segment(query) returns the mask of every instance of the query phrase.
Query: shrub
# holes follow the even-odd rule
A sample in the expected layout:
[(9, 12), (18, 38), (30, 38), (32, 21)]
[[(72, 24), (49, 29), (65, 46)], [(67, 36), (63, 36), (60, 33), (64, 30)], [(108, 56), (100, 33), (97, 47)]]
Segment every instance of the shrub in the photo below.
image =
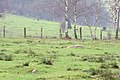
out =
[(35, 80), (48, 80), (44, 77), (42, 78), (38, 78)]
[(27, 42), (28, 44), (33, 43), (33, 40), (27, 40)]
[(113, 63), (105, 63), (101, 64), (100, 68), (103, 68), (108, 69), (109, 68), (118, 69), (119, 67), (116, 62), (111, 62)]
[(58, 57), (57, 54), (59, 52), (55, 51), (46, 51), (48, 57), (49, 55), (49, 58), (56, 59)]
[(0, 60), (8, 61), (12, 61), (13, 59), (13, 55), (9, 54), (11, 55), (7, 55), (3, 53), (0, 53)]
[(67, 71), (77, 71), (81, 69), (75, 68), (67, 68)]
[(17, 50), (13, 53), (17, 54), (24, 53), (28, 53), (27, 50), (24, 50), (21, 49)]
[(77, 56), (73, 53), (69, 54), (72, 56)]
[(0, 50), (2, 52), (6, 52), (8, 50), (5, 49), (1, 49), (3, 50)]
[(102, 63), (112, 61), (119, 60), (120, 58), (120, 56), (118, 54), (114, 54), (114, 55), (106, 52), (105, 53), (101, 55), (99, 54), (100, 55), (96, 54), (98, 55), (89, 56), (85, 56), (81, 57), (82, 62), (83, 61), (94, 62)]
[(120, 73), (116, 72), (112, 72), (112, 70), (108, 69), (97, 69), (91, 68), (90, 71), (92, 76), (98, 76), (95, 78), (99, 78), (101, 80), (119, 80), (120, 78)]
[(32, 55), (33, 54), (37, 54), (30, 48), (27, 52), (27, 53)]
[(118, 69), (119, 67), (117, 63), (115, 62), (114, 62), (110, 64), (111, 66), (111, 68)]
[(95, 61), (101, 63), (105, 62), (105, 61), (104, 57), (98, 57), (97, 61)]
[(105, 62), (105, 61), (104, 57), (100, 56), (84, 56), (83, 58), (82, 56), (82, 61), (95, 62), (101, 63)]
[(5, 54), (4, 53), (0, 53), (0, 60), (4, 60), (5, 56)]
[(21, 50), (17, 50), (13, 53), (18, 54), (22, 53), (21, 52)]
[(99, 74), (100, 76), (103, 80), (119, 80), (114, 76), (112, 75), (114, 75), (111, 70), (105, 69), (106, 70), (101, 70), (101, 73)]
[(22, 65), (24, 66), (29, 66), (29, 62), (27, 62)]
[(51, 58), (42, 58), (41, 61), (42, 64), (51, 65), (53, 65), (53, 62)]
[(12, 61), (13, 59), (13, 55), (5, 55), (5, 61)]
[(100, 68), (105, 68), (105, 69), (109, 68), (109, 64), (105, 63), (101, 64)]
[(24, 53), (31, 55), (35, 55), (36, 53), (30, 48), (28, 49), (24, 49), (26, 50), (22, 49), (17, 50), (13, 53), (17, 54)]
[(98, 75), (100, 71), (100, 70), (94, 68), (90, 68), (90, 74), (93, 75)]

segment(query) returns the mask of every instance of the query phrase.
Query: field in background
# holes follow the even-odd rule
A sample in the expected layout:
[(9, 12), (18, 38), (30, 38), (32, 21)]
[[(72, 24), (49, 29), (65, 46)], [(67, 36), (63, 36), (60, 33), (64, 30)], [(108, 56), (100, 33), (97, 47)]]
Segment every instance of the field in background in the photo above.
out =
[[(15, 15), (8, 14), (5, 19), (1, 18), (0, 21), (0, 37), (3, 37), (2, 33), (3, 35), (2, 29), (3, 31), (3, 26), (6, 26), (6, 37), (9, 38), (23, 38), (23, 28), (26, 27), (27, 31), (27, 36), (32, 37), (40, 37), (41, 26), (43, 29), (43, 37), (46, 38), (46, 37), (49, 38), (59, 38), (59, 29), (60, 23), (56, 22), (53, 22), (42, 20), (37, 21), (37, 20), (27, 18), (19, 16), (15, 16)], [(83, 39), (90, 39), (90, 32), (88, 27), (83, 26), (82, 33), (83, 31)], [(73, 29), (69, 30), (69, 33), (70, 37), (74, 38)], [(97, 37), (99, 40), (100, 36), (100, 32), (101, 28), (98, 28), (97, 33)], [(104, 32), (103, 33), (103, 37), (106, 38), (107, 38), (107, 36), (108, 32), (106, 31)], [(112, 28), (111, 33), (112, 31), (112, 38), (114, 38), (115, 34), (115, 32)], [(78, 34), (78, 38), (79, 36), (79, 27), (77, 32)]]

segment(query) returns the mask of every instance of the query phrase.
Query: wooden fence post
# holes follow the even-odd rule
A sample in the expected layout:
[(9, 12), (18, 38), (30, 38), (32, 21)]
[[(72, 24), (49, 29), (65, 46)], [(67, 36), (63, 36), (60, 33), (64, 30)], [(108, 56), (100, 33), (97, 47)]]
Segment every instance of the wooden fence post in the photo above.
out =
[(5, 39), (6, 35), (6, 30), (4, 25), (3, 27), (3, 36)]
[(41, 26), (41, 38), (43, 38), (43, 28)]
[(61, 40), (62, 37), (62, 33), (61, 29), (59, 29), (59, 34)]
[(26, 28), (24, 28), (24, 38), (26, 38)]
[(104, 31), (100, 30), (100, 40), (102, 40), (102, 34), (103, 36), (102, 32)]
[(80, 38), (82, 41), (82, 27), (80, 27)]

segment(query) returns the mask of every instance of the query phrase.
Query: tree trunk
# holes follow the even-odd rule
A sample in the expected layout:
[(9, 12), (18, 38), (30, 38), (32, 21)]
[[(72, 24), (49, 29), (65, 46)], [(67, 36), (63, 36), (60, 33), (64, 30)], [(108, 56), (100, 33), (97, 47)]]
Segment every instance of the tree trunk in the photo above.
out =
[(102, 32), (104, 31), (100, 30), (100, 40), (102, 40), (102, 34), (103, 36)]
[(80, 38), (82, 41), (82, 26), (80, 29)]
[(97, 35), (96, 37), (97, 33), (97, 28), (99, 25), (99, 13), (100, 3), (99, 5), (100, 2), (100, 0), (97, 0), (97, 2), (99, 2), (97, 5), (96, 4), (95, 11), (95, 30), (94, 35), (94, 39), (97, 39)]
[[(84, 20), (85, 24), (89, 27), (91, 39), (93, 40), (94, 39), (93, 34), (92, 28), (91, 27), (88, 23), (87, 20), (87, 16), (86, 11), (84, 13)], [(84, 10), (86, 10), (86, 6), (87, 6), (86, 1), (86, 0), (83, 1), (84, 7), (83, 6)]]
[(87, 22), (87, 18), (85, 13), (85, 19), (84, 20), (87, 26), (89, 27), (90, 33), (91, 38), (94, 39), (93, 34), (93, 32), (91, 27)]
[(118, 14), (116, 22), (116, 37), (114, 38), (118, 39), (119, 37), (118, 38), (119, 34), (119, 19), (120, 15), (119, 17), (120, 13), (119, 15), (120, 9), (120, 7), (117, 13)]
[(68, 38), (69, 37), (68, 34), (68, 0), (66, 0), (65, 3), (65, 37)]
[(98, 24), (98, 14), (96, 9), (95, 20), (95, 28), (94, 39), (97, 39), (96, 35)]
[(78, 1), (74, 0), (74, 35), (75, 39), (78, 39), (76, 30), (76, 26), (77, 16), (76, 6), (77, 2)]

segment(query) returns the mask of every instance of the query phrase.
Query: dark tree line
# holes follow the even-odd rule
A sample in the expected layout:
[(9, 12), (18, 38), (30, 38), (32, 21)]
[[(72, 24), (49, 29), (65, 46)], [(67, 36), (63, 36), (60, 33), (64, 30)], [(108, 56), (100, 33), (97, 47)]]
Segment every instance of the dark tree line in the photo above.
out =
[(7, 0), (0, 0), (0, 13), (5, 13), (7, 8)]
[[(65, 12), (64, 8), (65, 4), (64, 5), (64, 0), (8, 0), (8, 4), (9, 8), (8, 7), (9, 12), (14, 14), (21, 15), (29, 17), (32, 17), (38, 19), (44, 19), (54, 21), (58, 21), (63, 22), (64, 20), (65, 15), (64, 12)], [(77, 0), (77, 6), (76, 4), (77, 12), (77, 18), (78, 18), (77, 20), (78, 24), (84, 24), (83, 21), (83, 17), (82, 17), (84, 10), (83, 12), (82, 7), (85, 5), (83, 4), (82, 3), (83, 0)], [(73, 22), (74, 14), (73, 12), (74, 8), (73, 9), (74, 5), (74, 0), (69, 0), (69, 18), (71, 21), (72, 22)], [(91, 23), (94, 23), (95, 20), (93, 18), (93, 9), (92, 7), (88, 9), (89, 11), (89, 16), (88, 14), (89, 19), (88, 21), (92, 26), (93, 24)], [(93, 6), (96, 5), (94, 1), (95, 0), (87, 0), (88, 4), (89, 5), (93, 4)], [(106, 22), (104, 20), (100, 20), (102, 24), (103, 22), (104, 24), (104, 26)], [(102, 15), (106, 14), (104, 12), (103, 14), (101, 10), (101, 15)], [(91, 20), (92, 18), (92, 21)]]

